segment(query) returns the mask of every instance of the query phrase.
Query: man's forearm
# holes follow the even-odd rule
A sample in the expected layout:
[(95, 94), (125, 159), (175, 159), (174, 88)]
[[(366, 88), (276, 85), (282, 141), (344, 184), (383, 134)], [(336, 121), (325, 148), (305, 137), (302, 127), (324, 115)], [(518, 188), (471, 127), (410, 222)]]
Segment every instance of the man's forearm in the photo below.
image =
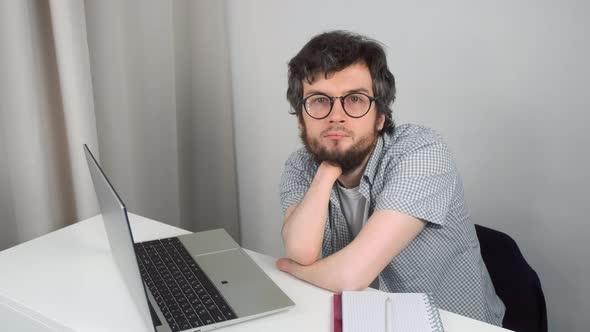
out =
[(337, 253), (328, 257), (320, 259), (310, 265), (301, 265), (294, 261), (287, 259), (281, 259), (277, 261), (277, 267), (281, 270), (289, 273), (300, 279), (317, 286), (335, 292), (341, 292), (344, 290), (361, 290), (367, 288), (370, 282), (363, 283), (361, 276), (348, 264), (343, 260), (342, 253)]
[(426, 226), (426, 222), (398, 211), (390, 210), (381, 210), (374, 213), (358, 235), (352, 242), (342, 249), (309, 265), (302, 265), (289, 259), (281, 259), (276, 263), (279, 269), (317, 286), (337, 292), (344, 290), (358, 290), (366, 288), (383, 270)]
[(331, 186), (316, 178), (310, 187), (304, 198), (295, 209), (288, 217), (285, 222), (282, 234), (287, 256), (301, 264), (308, 265), (312, 263), (318, 258), (320, 254), (327, 214)]
[(309, 265), (316, 261), (319, 257), (321, 250), (325, 225), (328, 215), (328, 209), (330, 193), (333, 185), (336, 180), (340, 170), (335, 170), (329, 166), (321, 165), (313, 180), (311, 185), (302, 201), (286, 217), (282, 231), (283, 241), (286, 249), (287, 257), (303, 265)]

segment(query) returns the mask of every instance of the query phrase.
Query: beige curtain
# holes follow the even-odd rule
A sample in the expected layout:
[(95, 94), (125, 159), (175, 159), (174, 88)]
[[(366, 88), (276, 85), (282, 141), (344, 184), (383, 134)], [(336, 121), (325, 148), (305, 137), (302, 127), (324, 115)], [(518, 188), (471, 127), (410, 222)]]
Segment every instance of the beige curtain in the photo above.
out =
[(0, 7), (0, 197), (0, 250), (97, 214), (97, 205), (81, 145), (87, 143), (95, 153), (131, 211), (158, 220), (194, 231), (220, 227), (226, 228), (239, 242), (239, 229), (228, 51), (224, 17), (224, 1), (148, 1), (0, 0)]

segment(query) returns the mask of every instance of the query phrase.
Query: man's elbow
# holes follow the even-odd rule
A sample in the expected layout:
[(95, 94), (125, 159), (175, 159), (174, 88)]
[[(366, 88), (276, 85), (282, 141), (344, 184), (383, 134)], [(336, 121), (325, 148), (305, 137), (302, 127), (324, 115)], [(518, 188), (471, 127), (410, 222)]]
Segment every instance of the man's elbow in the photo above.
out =
[(299, 264), (307, 266), (312, 264), (316, 262), (319, 258), (319, 251), (307, 248), (287, 248), (286, 253), (287, 251), (287, 258), (291, 259)]

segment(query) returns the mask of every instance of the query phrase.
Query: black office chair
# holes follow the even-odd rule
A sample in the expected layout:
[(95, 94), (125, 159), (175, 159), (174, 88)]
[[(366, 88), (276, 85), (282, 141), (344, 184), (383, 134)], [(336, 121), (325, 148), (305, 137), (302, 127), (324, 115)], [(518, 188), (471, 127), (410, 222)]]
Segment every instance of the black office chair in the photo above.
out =
[(545, 300), (540, 281), (537, 274), (526, 261), (516, 243), (511, 237), (504, 233), (476, 224), (475, 228), (480, 244), (482, 256), (491, 278), (497, 294), (506, 306), (505, 316), (503, 322), (503, 327), (519, 332), (547, 332), (547, 316)]

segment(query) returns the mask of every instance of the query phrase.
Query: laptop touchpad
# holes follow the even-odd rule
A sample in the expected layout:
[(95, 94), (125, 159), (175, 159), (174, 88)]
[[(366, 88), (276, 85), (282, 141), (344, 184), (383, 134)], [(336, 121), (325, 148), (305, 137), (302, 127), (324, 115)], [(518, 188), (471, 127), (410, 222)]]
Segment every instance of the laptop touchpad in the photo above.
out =
[(220, 291), (235, 312), (238, 317), (243, 317), (280, 309), (294, 304), (254, 262), (247, 254), (240, 249), (236, 249), (207, 255), (203, 255), (194, 257), (198, 264), (206, 273), (213, 283)]

